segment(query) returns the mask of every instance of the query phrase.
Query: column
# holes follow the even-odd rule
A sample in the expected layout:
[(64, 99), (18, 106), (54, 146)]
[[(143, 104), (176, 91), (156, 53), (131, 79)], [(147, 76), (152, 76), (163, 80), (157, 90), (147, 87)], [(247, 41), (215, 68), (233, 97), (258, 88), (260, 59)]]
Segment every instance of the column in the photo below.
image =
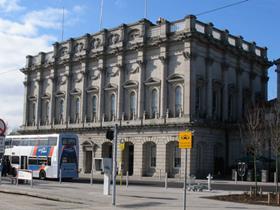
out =
[(237, 120), (241, 120), (242, 116), (242, 109), (243, 99), (243, 95), (242, 78), (243, 71), (239, 66), (237, 70), (236, 68), (236, 78), (237, 94), (237, 110), (236, 114), (237, 116)]
[(161, 172), (161, 177), (163, 178), (165, 174), (166, 170), (166, 143), (165, 139), (160, 139), (156, 145), (156, 174), (158, 177)]
[(83, 75), (82, 81), (82, 85), (81, 102), (82, 112), (81, 123), (82, 123), (86, 122), (87, 112), (87, 105), (88, 107), (87, 100), (87, 95), (86, 91), (87, 83), (87, 68), (86, 70), (87, 65), (86, 61), (85, 61), (81, 63), (81, 72)]
[(71, 115), (71, 96), (70, 94), (71, 80), (72, 77), (69, 71), (70, 70), (69, 66), (65, 66), (65, 72), (66, 72), (64, 76), (66, 76), (66, 86), (67, 88), (65, 96), (65, 110), (63, 118), (65, 119), (65, 123), (68, 125), (70, 123)]
[(55, 116), (56, 113), (54, 112), (56, 111), (55, 104), (56, 100), (55, 102), (55, 91), (56, 79), (54, 75), (54, 69), (53, 71), (52, 69), (50, 78), (51, 80), (51, 91), (50, 106), (50, 111), (51, 109), (50, 116), (50, 124), (53, 126), (56, 117)]
[[(27, 77), (27, 79), (23, 82), (24, 86), (24, 99), (23, 114), (23, 125), (26, 126), (27, 126), (28, 120), (28, 94), (27, 96), (29, 86), (28, 79)], [(27, 76), (28, 77), (28, 74)]]
[(208, 56), (205, 60), (206, 73), (207, 79), (207, 89), (206, 96), (207, 112), (207, 118), (210, 119), (212, 118), (212, 104), (213, 106), (212, 99), (213, 90), (212, 79), (212, 67), (211, 67), (213, 63), (213, 59), (209, 57)]
[(137, 106), (138, 112), (137, 110), (138, 119), (141, 119), (143, 117), (144, 105), (144, 100), (145, 102), (144, 95), (144, 83), (143, 85), (145, 74), (145, 67), (143, 55), (143, 51), (142, 53), (142, 56), (140, 58), (137, 62), (139, 66), (139, 80), (138, 89), (137, 102)]
[(36, 80), (36, 82), (38, 86), (36, 104), (37, 108), (36, 117), (36, 126), (39, 127), (41, 123), (41, 105), (42, 107), (41, 100), (42, 102), (41, 98), (42, 82), (43, 80), (40, 78)]
[(101, 121), (102, 121), (103, 114), (105, 109), (104, 102), (104, 78), (105, 70), (104, 68), (105, 62), (102, 57), (101, 59), (98, 60), (98, 68), (100, 72), (99, 85), (98, 102), (98, 120)]
[(191, 51), (190, 53), (191, 47), (191, 43), (189, 42), (185, 42), (184, 45), (185, 50), (183, 54), (185, 58), (185, 66), (186, 72), (184, 76), (184, 80), (183, 101), (183, 107), (184, 115), (188, 117), (190, 117), (190, 116), (192, 112), (191, 108), (192, 106), (191, 104), (196, 102), (190, 99), (192, 94), (191, 95), (192, 88), (191, 83), (192, 83), (191, 79), (194, 75), (195, 77), (195, 72), (192, 72), (192, 66), (190, 57), (191, 55)]
[(137, 141), (134, 145), (134, 166), (133, 171), (135, 176), (137, 176), (141, 177), (142, 175), (142, 169), (143, 153), (143, 145), (141, 141)]
[(223, 63), (222, 66), (222, 74), (223, 86), (223, 90), (222, 95), (223, 93), (222, 110), (222, 119), (223, 121), (227, 121), (228, 119), (228, 99), (229, 95), (228, 88), (228, 71), (229, 65), (227, 63)]
[(122, 55), (118, 55), (118, 65), (117, 63), (119, 70), (119, 77), (118, 84), (117, 101), (117, 117), (116, 115), (117, 120), (121, 120), (122, 119), (123, 107), (123, 102), (124, 104), (123, 98), (124, 100), (123, 93), (123, 86), (122, 88), (123, 80), (124, 67), (123, 62), (123, 57)]
[(160, 59), (162, 64), (161, 69), (161, 82), (160, 99), (160, 117), (163, 118), (165, 117), (166, 111), (167, 93), (166, 82), (167, 76), (167, 63), (166, 50), (166, 46), (161, 46), (160, 49)]

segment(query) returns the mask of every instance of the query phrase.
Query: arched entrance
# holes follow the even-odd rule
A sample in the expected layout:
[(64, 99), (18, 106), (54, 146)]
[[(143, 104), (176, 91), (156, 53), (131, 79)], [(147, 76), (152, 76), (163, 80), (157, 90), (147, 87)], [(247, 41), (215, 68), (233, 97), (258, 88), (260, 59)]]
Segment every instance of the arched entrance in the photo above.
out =
[(97, 150), (97, 145), (90, 141), (87, 141), (82, 144), (83, 150), (83, 165), (84, 173), (91, 173), (92, 165), (92, 161), (95, 156), (96, 148)]
[(179, 149), (178, 145), (178, 141), (171, 141), (166, 144), (166, 170), (168, 174), (169, 177), (175, 177), (175, 175), (180, 173), (181, 165), (181, 149)]
[(143, 145), (143, 153), (142, 158), (143, 156), (142, 163), (143, 176), (153, 176), (156, 170), (156, 145), (154, 142), (148, 141), (150, 142), (145, 142)]
[(112, 143), (110, 142), (106, 142), (102, 144), (102, 152), (101, 157), (104, 158), (112, 158)]
[(127, 171), (130, 176), (133, 175), (134, 159), (134, 145), (130, 142), (125, 142), (125, 148), (122, 155), (123, 159), (123, 172), (125, 175)]
[(215, 143), (214, 150), (214, 174), (216, 175), (220, 175), (224, 174), (224, 159), (223, 150), (224, 152), (223, 145), (221, 143), (217, 143), (216, 145)]

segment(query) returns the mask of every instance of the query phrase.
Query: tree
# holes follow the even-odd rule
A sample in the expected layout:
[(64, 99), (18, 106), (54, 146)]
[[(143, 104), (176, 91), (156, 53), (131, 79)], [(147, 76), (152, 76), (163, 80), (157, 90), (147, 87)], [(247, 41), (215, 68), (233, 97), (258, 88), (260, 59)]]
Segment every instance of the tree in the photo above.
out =
[(278, 173), (279, 175), (278, 161), (280, 150), (280, 100), (276, 99), (273, 103), (269, 108), (267, 113), (266, 114), (266, 124), (268, 127), (270, 141), (271, 147), (273, 151), (275, 156), (276, 168), (276, 181), (275, 185), (276, 192), (277, 194), (279, 190), (278, 183)]
[(257, 158), (261, 153), (263, 149), (264, 137), (263, 139), (264, 117), (264, 109), (259, 105), (257, 105), (248, 109), (247, 110), (245, 116), (245, 120), (244, 124), (240, 126), (241, 135), (241, 139), (243, 144), (245, 147), (246, 151), (252, 155), (253, 157), (254, 170), (255, 192), (254, 192), (256, 196), (257, 192)]

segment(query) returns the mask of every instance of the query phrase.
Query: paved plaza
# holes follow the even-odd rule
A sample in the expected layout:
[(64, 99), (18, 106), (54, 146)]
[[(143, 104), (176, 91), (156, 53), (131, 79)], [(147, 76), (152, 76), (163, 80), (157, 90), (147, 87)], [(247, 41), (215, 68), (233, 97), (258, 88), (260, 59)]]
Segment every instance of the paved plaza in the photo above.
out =
[[(64, 182), (60, 184), (54, 181), (45, 181), (35, 180), (33, 188), (26, 184), (12, 185), (3, 179), (0, 189), (1, 202), (0, 203), (0, 209), (11, 209), (15, 210), (20, 209), (34, 210), (41, 209), (91, 209), (95, 210), (104, 209), (108, 210), (113, 209), (130, 209), (161, 210), (166, 209), (170, 210), (183, 209), (183, 189), (177, 188), (170, 188), (166, 189), (161, 187), (139, 186), (131, 185), (127, 188), (124, 186), (117, 186), (117, 194), (116, 207), (111, 206), (111, 196), (103, 196), (103, 184), (95, 184)], [(237, 193), (239, 192), (219, 191), (215, 190), (211, 192), (187, 192), (187, 209), (197, 210), (206, 209), (213, 209), (217, 210), (222, 209), (279, 209), (279, 207), (273, 207), (250, 205), (227, 202), (223, 202), (204, 198), (203, 197), (233, 193)]]

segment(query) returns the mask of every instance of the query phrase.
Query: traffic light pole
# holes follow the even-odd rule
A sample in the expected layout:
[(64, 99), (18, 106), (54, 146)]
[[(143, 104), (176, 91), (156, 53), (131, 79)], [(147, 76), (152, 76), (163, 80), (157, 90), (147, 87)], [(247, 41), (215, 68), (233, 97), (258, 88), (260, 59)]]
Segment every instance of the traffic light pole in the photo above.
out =
[(114, 128), (114, 132), (113, 149), (113, 170), (112, 174), (113, 184), (112, 201), (112, 205), (115, 206), (116, 204), (116, 180), (117, 164), (117, 124), (115, 124)]

